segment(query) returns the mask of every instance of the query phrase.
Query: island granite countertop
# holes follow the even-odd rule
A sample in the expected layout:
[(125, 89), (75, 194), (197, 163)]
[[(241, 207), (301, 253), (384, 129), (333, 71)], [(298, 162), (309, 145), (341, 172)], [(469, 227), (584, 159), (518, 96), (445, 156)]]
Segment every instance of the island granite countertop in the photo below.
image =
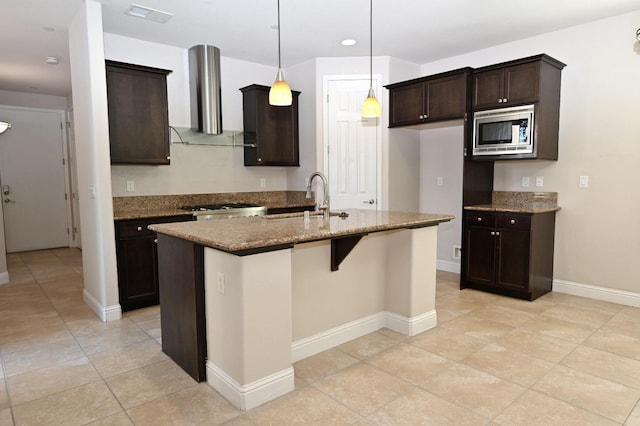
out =
[(343, 217), (333, 214), (327, 222), (319, 215), (312, 215), (306, 225), (302, 214), (292, 214), (224, 219), (209, 221), (197, 221), (152, 225), (148, 228), (158, 233), (180, 238), (230, 253), (241, 255), (257, 252), (289, 248), (298, 243), (324, 240), (398, 229), (415, 228), (434, 226), (454, 219), (454, 215), (406, 212), (359, 210), (345, 210), (348, 216)]

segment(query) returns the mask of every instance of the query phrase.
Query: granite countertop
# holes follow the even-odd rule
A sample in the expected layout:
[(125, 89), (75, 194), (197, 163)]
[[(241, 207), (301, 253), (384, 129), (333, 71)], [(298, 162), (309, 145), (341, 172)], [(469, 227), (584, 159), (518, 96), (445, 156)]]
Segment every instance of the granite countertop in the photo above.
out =
[(349, 217), (343, 218), (333, 214), (327, 222), (319, 215), (312, 215), (306, 226), (302, 214), (291, 214), (241, 218), (224, 219), (209, 221), (198, 221), (152, 225), (148, 228), (159, 233), (180, 238), (230, 253), (243, 254), (262, 251), (266, 248), (278, 249), (291, 247), (295, 244), (397, 229), (426, 227), (453, 220), (453, 215), (385, 211), (379, 212), (367, 210), (345, 210)]
[(520, 213), (528, 213), (532, 214), (559, 211), (560, 207), (557, 204), (557, 193), (553, 192), (521, 192), (499, 191), (492, 192), (492, 204), (465, 206), (464, 210), (489, 211)]
[(262, 191), (258, 192), (224, 193), (142, 196), (113, 197), (114, 220), (136, 219), (169, 216), (190, 216), (191, 212), (179, 208), (189, 205), (226, 203), (252, 203), (269, 208), (280, 208), (309, 207), (312, 211), (315, 207), (315, 198), (305, 199), (306, 191)]

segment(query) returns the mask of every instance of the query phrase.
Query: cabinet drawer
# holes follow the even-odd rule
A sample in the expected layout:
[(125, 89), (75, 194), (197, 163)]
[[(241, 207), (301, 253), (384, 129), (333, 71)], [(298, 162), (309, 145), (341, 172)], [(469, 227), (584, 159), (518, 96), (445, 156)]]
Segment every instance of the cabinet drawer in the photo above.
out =
[(493, 212), (481, 211), (466, 211), (466, 222), (467, 226), (491, 227), (491, 228), (495, 227), (495, 215)]
[(530, 230), (531, 224), (531, 215), (513, 214), (498, 214), (497, 217), (497, 227), (500, 228), (509, 229)]
[(147, 228), (150, 224), (177, 222), (193, 220), (191, 216), (186, 215), (184, 216), (170, 216), (151, 218), (116, 221), (116, 237), (121, 238), (142, 237), (155, 235), (155, 233)]

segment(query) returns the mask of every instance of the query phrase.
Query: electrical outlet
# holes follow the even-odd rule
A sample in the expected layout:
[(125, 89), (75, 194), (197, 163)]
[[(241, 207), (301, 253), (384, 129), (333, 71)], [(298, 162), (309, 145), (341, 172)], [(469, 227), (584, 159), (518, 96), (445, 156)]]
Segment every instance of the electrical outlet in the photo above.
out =
[(461, 257), (461, 246), (454, 245), (453, 248), (453, 258), (456, 259), (460, 259)]
[(217, 276), (217, 291), (221, 294), (225, 295), (225, 277), (224, 273), (218, 271)]
[(266, 179), (264, 178), (260, 178), (260, 188), (266, 188)]
[(126, 183), (126, 190), (127, 192), (131, 192), (135, 191), (134, 181), (132, 180), (127, 180)]
[(90, 184), (89, 187), (89, 197), (92, 198), (96, 198), (97, 194), (96, 193), (96, 188), (95, 184)]
[(437, 176), (437, 186), (443, 186), (443, 176)]
[(588, 188), (589, 186), (589, 177), (584, 175), (579, 177), (579, 188)]
[(524, 189), (524, 187), (529, 187), (530, 181), (529, 177), (527, 176), (522, 176), (521, 181), (521, 185)]
[(544, 177), (542, 176), (536, 176), (536, 182), (535, 180), (536, 187), (543, 187), (544, 183)]

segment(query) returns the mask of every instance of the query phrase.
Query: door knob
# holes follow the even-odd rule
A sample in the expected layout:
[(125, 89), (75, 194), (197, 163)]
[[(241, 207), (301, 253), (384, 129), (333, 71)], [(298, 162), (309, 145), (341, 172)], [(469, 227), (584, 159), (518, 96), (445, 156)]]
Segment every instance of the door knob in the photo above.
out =
[(368, 200), (363, 201), (363, 204), (369, 204), (371, 205), (375, 203), (375, 200), (373, 199), (369, 199), (371, 200), (366, 201)]

